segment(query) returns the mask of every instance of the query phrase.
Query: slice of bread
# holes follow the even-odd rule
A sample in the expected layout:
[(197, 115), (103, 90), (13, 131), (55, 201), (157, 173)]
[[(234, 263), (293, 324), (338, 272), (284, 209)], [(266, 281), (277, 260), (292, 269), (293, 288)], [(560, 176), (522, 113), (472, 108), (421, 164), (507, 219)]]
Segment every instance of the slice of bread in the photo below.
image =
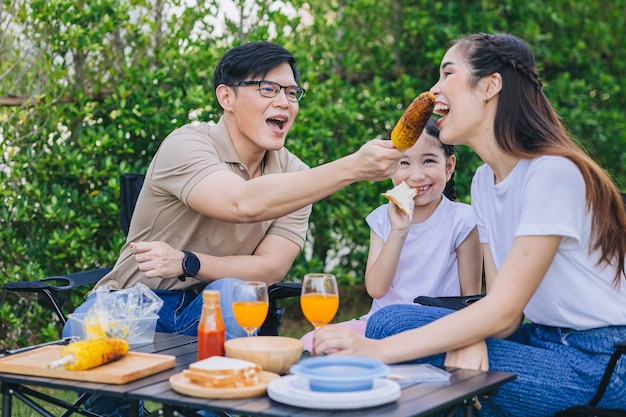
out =
[(259, 381), (259, 373), (247, 374), (243, 376), (239, 375), (207, 375), (199, 374), (189, 370), (183, 370), (183, 375), (193, 383), (208, 388), (239, 388), (257, 385)]
[(183, 370), (183, 375), (192, 382), (208, 388), (232, 388), (247, 387), (256, 385), (262, 368), (254, 363), (248, 361), (232, 358), (215, 356), (190, 364), (188, 370)]
[(189, 370), (212, 374), (223, 374), (244, 373), (251, 368), (257, 369), (255, 368), (261, 369), (259, 366), (252, 362), (234, 358), (218, 356), (212, 356), (212, 357), (189, 364)]
[(416, 195), (416, 191), (405, 183), (403, 180), (401, 183), (396, 186), (392, 189), (382, 194), (383, 196), (387, 198), (397, 206), (399, 207), (403, 214), (407, 215), (411, 220), (412, 216), (414, 207), (414, 198)]

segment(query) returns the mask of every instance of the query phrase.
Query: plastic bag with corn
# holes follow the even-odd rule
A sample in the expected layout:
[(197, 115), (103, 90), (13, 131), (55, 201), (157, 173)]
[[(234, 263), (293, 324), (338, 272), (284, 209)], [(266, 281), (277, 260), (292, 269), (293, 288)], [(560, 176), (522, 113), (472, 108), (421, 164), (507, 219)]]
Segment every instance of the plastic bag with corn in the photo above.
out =
[(157, 314), (164, 302), (149, 288), (138, 282), (134, 287), (118, 290), (109, 290), (106, 286), (96, 289), (96, 301), (84, 316), (84, 333), (88, 339), (95, 339), (109, 337), (127, 339), (130, 335), (141, 334), (145, 331), (140, 327), (148, 324), (144, 321), (135, 319)]

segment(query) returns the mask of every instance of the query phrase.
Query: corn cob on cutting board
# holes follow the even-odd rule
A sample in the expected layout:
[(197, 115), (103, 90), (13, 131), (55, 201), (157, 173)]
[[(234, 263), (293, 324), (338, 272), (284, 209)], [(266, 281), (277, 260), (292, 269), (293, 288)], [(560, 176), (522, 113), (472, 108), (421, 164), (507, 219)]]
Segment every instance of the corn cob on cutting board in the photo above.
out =
[(17, 354), (0, 359), (0, 372), (15, 374), (66, 379), (81, 381), (114, 384), (124, 384), (174, 367), (176, 358), (170, 355), (130, 352), (118, 360), (89, 370), (71, 371), (64, 368), (51, 369), (47, 366), (53, 361), (61, 357), (61, 352), (64, 346), (48, 346)]

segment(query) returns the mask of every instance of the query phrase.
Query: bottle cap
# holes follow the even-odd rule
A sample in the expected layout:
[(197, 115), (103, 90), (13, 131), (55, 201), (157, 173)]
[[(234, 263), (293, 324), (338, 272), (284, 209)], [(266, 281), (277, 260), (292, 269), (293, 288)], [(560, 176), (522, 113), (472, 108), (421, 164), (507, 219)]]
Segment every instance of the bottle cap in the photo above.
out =
[(206, 303), (219, 303), (220, 297), (220, 292), (218, 291), (208, 290), (204, 290), (203, 293), (203, 302)]

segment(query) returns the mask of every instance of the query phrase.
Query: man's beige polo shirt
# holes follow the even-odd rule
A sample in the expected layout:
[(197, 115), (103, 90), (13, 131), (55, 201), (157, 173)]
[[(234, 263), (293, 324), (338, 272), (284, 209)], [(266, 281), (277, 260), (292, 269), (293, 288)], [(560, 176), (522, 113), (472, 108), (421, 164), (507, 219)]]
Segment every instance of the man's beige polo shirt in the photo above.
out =
[[(147, 279), (139, 269), (129, 246), (129, 242), (144, 241), (163, 241), (175, 248), (218, 256), (241, 255), (251, 255), (266, 234), (275, 234), (291, 240), (302, 248), (304, 244), (311, 210), (309, 206), (277, 219), (248, 224), (238, 224), (225, 222), (204, 216), (187, 206), (186, 201), (190, 190), (204, 177), (218, 170), (230, 170), (245, 179), (249, 179), (248, 169), (240, 161), (231, 142), (224, 121), (220, 120), (216, 126), (203, 123), (184, 126), (172, 132), (162, 143), (150, 165), (133, 216), (127, 240), (113, 270), (98, 283), (95, 288), (107, 284), (111, 290), (132, 287), (137, 282), (141, 282), (152, 289), (169, 290), (188, 290), (201, 291), (206, 283), (190, 278), (183, 282), (177, 279)], [(303, 162), (284, 148), (277, 151), (268, 151), (265, 160), (264, 175), (299, 171), (309, 169)]]

